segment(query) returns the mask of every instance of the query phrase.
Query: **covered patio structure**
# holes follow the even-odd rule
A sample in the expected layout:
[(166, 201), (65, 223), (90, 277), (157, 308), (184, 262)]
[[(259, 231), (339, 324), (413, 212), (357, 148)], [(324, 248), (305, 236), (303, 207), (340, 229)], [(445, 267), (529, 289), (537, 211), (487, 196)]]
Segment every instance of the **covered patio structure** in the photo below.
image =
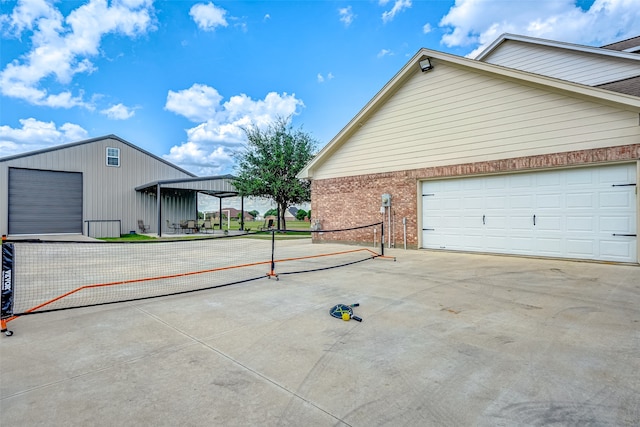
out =
[[(234, 176), (230, 175), (218, 176), (186, 178), (162, 180), (155, 181), (136, 187), (135, 190), (139, 192), (156, 196), (157, 204), (156, 210), (158, 229), (158, 236), (162, 238), (163, 210), (163, 197), (171, 194), (181, 198), (194, 200), (195, 211), (193, 216), (197, 219), (198, 212), (197, 195), (200, 193), (215, 197), (219, 199), (219, 210), (222, 211), (223, 199), (241, 196), (241, 211), (244, 212), (244, 198), (237, 190), (233, 184)], [(244, 219), (241, 215), (240, 229), (244, 231)], [(222, 221), (219, 221), (219, 228), (222, 229)]]

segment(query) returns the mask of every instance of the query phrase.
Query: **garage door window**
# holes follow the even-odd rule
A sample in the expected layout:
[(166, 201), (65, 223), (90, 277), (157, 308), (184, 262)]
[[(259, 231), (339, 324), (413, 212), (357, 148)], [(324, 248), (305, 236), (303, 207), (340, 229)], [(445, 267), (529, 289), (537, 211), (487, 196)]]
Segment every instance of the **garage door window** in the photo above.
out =
[(119, 167), (120, 165), (120, 149), (118, 148), (109, 148), (109, 146), (106, 150), (106, 165), (108, 166)]

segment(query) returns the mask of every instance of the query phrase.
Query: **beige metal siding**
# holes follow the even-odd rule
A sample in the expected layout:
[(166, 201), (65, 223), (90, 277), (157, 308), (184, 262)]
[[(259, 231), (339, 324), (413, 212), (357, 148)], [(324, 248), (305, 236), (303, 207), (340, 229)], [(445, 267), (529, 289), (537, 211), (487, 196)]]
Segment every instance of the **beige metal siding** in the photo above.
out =
[[(155, 195), (148, 195), (135, 191), (135, 187), (158, 180), (187, 178), (191, 176), (117, 139), (105, 139), (18, 158), (0, 163), (0, 185), (3, 190), (1, 195), (6, 199), (8, 167), (17, 167), (34, 169), (82, 172), (84, 189), (83, 206), (84, 220), (121, 220), (123, 233), (138, 229), (136, 220), (141, 219), (151, 226), (151, 232), (157, 232), (157, 201)], [(175, 216), (193, 217), (195, 213), (195, 196), (193, 202), (180, 205), (170, 201), (163, 209), (165, 213)], [(120, 148), (120, 167), (106, 166), (106, 147)], [(6, 207), (7, 199), (0, 202), (0, 227), (6, 234), (7, 226), (7, 214)]]
[(485, 62), (574, 82), (592, 86), (624, 79), (640, 75), (640, 61), (636, 61), (608, 56), (602, 56), (548, 46), (539, 45), (517, 41), (507, 40), (482, 61)]
[(427, 73), (416, 72), (405, 84), (364, 123), (355, 134), (314, 170), (313, 177), (319, 179), (404, 170), (535, 155), (638, 143), (640, 136), (637, 112), (626, 111), (574, 97), (440, 63), (435, 69)]

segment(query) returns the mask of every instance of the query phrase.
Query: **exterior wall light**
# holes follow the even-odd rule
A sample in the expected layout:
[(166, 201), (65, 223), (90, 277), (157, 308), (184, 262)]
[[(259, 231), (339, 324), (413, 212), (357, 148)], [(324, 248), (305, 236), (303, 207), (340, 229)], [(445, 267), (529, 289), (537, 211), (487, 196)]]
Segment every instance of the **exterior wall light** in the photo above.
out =
[(430, 58), (424, 58), (419, 62), (422, 72), (425, 72), (430, 70), (434, 67), (433, 66), (431, 63)]

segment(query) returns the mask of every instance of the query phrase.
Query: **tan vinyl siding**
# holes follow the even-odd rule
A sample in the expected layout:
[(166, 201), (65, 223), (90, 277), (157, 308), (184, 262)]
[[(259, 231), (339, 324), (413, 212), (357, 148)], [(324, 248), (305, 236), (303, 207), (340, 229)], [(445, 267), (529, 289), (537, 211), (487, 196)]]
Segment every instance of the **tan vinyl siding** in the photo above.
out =
[(509, 40), (501, 44), (496, 50), (482, 60), (489, 63), (525, 71), (592, 86), (625, 79), (640, 75), (640, 60), (635, 60), (603, 56), (539, 45), (517, 41)]
[(637, 112), (623, 111), (605, 105), (534, 87), (440, 63), (433, 71), (426, 73), (417, 72), (352, 135), (348, 142), (338, 147), (325, 161), (314, 168), (313, 179), (319, 179), (457, 164), (637, 143), (640, 139)]

